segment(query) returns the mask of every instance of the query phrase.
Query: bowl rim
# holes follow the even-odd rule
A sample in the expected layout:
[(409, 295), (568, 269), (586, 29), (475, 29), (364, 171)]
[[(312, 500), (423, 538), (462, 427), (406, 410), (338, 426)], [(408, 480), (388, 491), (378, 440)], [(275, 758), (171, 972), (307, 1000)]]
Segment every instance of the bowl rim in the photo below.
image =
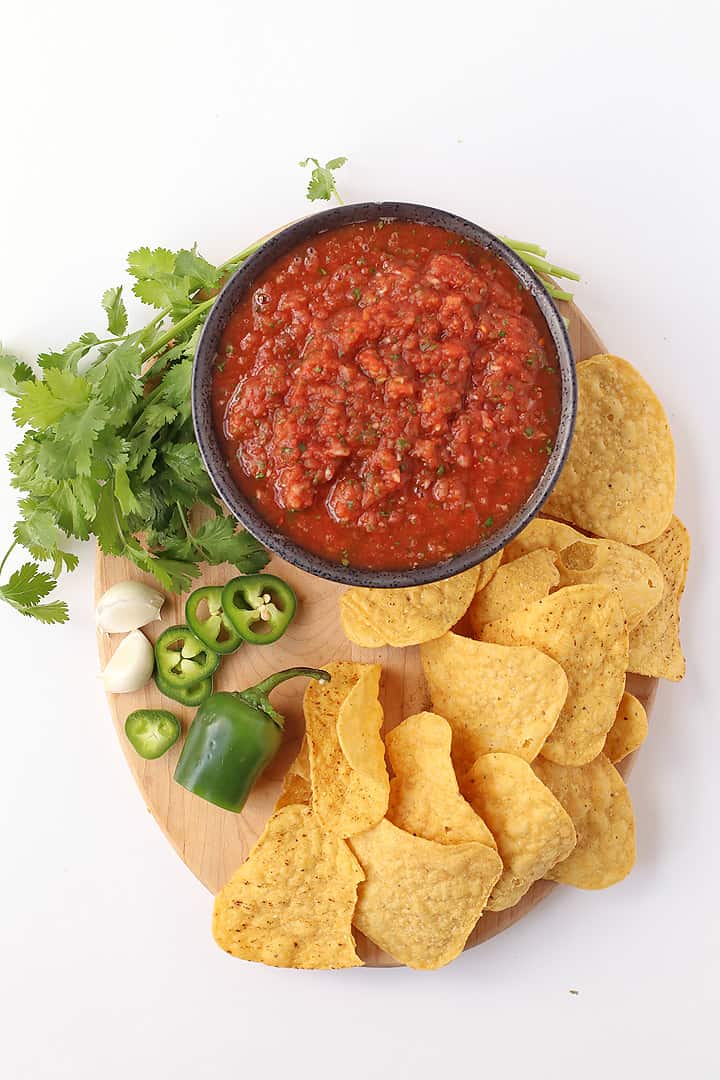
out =
[[(310, 215), (288, 225), (268, 238), (223, 284), (202, 328), (194, 356), (191, 386), (192, 416), (196, 439), (205, 468), (220, 498), (236, 520), (267, 548), (303, 571), (342, 584), (374, 588), (410, 587), (440, 581), (473, 568), (505, 547), (538, 513), (554, 487), (569, 452), (577, 410), (577, 383), (574, 357), (565, 322), (541, 279), (511, 248), (487, 229), (451, 212), (416, 203), (383, 201), (345, 204)], [(402, 220), (439, 226), (478, 244), (503, 261), (536, 302), (556, 352), (561, 379), (561, 407), (555, 444), (542, 474), (529, 497), (503, 526), (472, 547), (442, 561), (413, 568), (377, 570), (342, 565), (309, 551), (270, 524), (253, 507), (233, 479), (213, 423), (211, 400), (212, 374), (220, 338), (236, 305), (252, 288), (256, 279), (295, 246), (340, 226), (379, 220)]]

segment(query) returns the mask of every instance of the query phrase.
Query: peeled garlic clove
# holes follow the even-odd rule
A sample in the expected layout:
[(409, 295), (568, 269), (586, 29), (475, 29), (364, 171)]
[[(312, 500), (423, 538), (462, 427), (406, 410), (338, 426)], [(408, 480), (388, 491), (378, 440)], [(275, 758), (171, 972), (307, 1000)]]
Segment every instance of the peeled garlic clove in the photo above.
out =
[(97, 627), (107, 633), (120, 633), (134, 630), (160, 618), (160, 612), (165, 600), (162, 593), (140, 582), (133, 580), (127, 580), (114, 585), (105, 592), (98, 602), (95, 613)]
[(106, 691), (112, 693), (124, 693), (138, 690), (147, 684), (152, 675), (154, 666), (154, 653), (153, 646), (140, 630), (136, 629), (127, 635), (120, 643), (103, 672), (103, 680)]

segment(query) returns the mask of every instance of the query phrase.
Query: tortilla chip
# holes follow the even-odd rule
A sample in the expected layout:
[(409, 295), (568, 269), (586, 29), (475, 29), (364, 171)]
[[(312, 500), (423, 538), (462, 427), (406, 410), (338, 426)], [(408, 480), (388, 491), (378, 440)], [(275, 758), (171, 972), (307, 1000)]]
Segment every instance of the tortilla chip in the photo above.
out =
[(648, 384), (628, 362), (618, 357), (605, 354), (596, 356), (577, 364), (578, 392), (577, 421), (568, 459), (544, 507), (549, 514), (570, 522), (591, 533), (633, 545), (643, 544), (653, 540), (666, 529), (671, 518), (675, 492), (675, 451), (668, 421), (662, 405)]
[(561, 764), (582, 764), (593, 759), (603, 748), (606, 735), (613, 723), (624, 688), (628, 649), (628, 638), (623, 610), (617, 591), (594, 585), (579, 585), (562, 589), (524, 609), (483, 627), (481, 640), (503, 644), (535, 646), (561, 665), (568, 679), (568, 694), (556, 725), (542, 747), (542, 755)]
[(500, 567), (488, 584), (474, 597), (468, 612), (468, 623), (474, 636), (479, 637), (483, 624), (499, 619), (548, 595), (560, 579), (555, 563), (555, 553), (549, 549), (538, 549)]
[(350, 844), (365, 873), (365, 881), (358, 891), (358, 900), (353, 922), (362, 933), (400, 962), (417, 969), (437, 969), (458, 956), (482, 913), (489, 895), (502, 870), (502, 863), (497, 853), (487, 845), (478, 843), (441, 844), (405, 833), (386, 819), (373, 829), (351, 839)]
[(630, 644), (628, 670), (635, 673), (677, 681), (683, 678), (686, 666), (679, 635), (680, 627), (679, 603), (684, 590), (690, 555), (690, 538), (686, 529), (677, 517), (673, 517), (667, 529), (657, 539), (641, 547), (640, 551), (653, 558), (660, 568), (665, 582), (663, 595), (659, 604), (635, 627), (630, 636)]
[(577, 845), (568, 857), (554, 866), (546, 875), (550, 879), (584, 889), (598, 889), (607, 887), (623, 879), (631, 870), (635, 860), (635, 833), (633, 809), (626, 786), (614, 766), (601, 754), (591, 762), (580, 767), (567, 767), (541, 758), (533, 764), (533, 769), (561, 803), (573, 821), (577, 835)]
[(284, 778), (282, 788), (275, 806), (276, 811), (287, 805), (310, 805), (312, 800), (312, 789), (310, 779), (309, 757), (306, 738), (303, 738), (298, 754), (291, 764)]
[(358, 885), (363, 879), (362, 869), (344, 840), (324, 830), (310, 808), (297, 806), (287, 806), (273, 814), (248, 858), (216, 897), (213, 922), (213, 934), (218, 945), (231, 955), (277, 967), (310, 968), (341, 968), (359, 966), (361, 962), (356, 953), (351, 927)]
[(616, 764), (638, 748), (644, 741), (648, 732), (648, 722), (646, 710), (639, 700), (627, 691), (622, 697), (615, 720), (607, 736), (603, 752), (611, 763)]
[(584, 584), (598, 584), (619, 590), (629, 629), (637, 625), (661, 600), (664, 586), (663, 575), (657, 563), (643, 552), (624, 544), (609, 540), (582, 538), (562, 550), (557, 557), (557, 565), (561, 586)]
[(504, 553), (503, 548), (494, 555), (479, 564), (479, 574), (476, 586), (476, 592), (482, 590), (494, 576), (502, 562)]
[(480, 842), (495, 848), (496, 843), (486, 824), (460, 794), (451, 759), (452, 729), (444, 718), (429, 711), (409, 717), (387, 734), (386, 741), (388, 756), (395, 775), (390, 784), (390, 797), (387, 816), (392, 823), (405, 831), (439, 843)]
[(514, 753), (528, 761), (533, 760), (556, 724), (567, 695), (568, 681), (560, 665), (536, 648), (493, 645), (449, 633), (437, 640), (421, 646), (422, 663), (434, 710), (448, 721), (452, 729), (452, 758), (459, 775), (464, 774), (481, 754), (494, 751)]
[(475, 567), (463, 573), (436, 583), (403, 589), (349, 588), (340, 599), (342, 628), (349, 640), (363, 647), (374, 648), (388, 645), (404, 647), (421, 643), (439, 637), (457, 623), (467, 609), (475, 593), (481, 567)]
[(505, 547), (503, 561), (505, 563), (510, 562), (538, 549), (549, 549), (557, 553), (574, 542), (585, 538), (583, 534), (566, 524), (546, 518), (539, 517), (534, 519)]
[(496, 840), (504, 869), (490, 896), (487, 906), (489, 910), (500, 911), (515, 905), (535, 881), (545, 876), (558, 861), (566, 858), (575, 846), (576, 838), (574, 826), (568, 815), (549, 789), (536, 777), (531, 766), (516, 756), (502, 753), (481, 756), (462, 780), (462, 792), (475, 810), (487, 821)]
[(384, 749), (380, 733), (384, 714), (378, 699), (380, 665), (334, 662), (325, 666), (331, 677), (330, 683), (310, 682), (305, 694), (304, 706), (312, 788), (312, 805), (323, 827), (345, 837), (370, 828), (384, 817), (388, 805), (389, 781), (384, 759)]

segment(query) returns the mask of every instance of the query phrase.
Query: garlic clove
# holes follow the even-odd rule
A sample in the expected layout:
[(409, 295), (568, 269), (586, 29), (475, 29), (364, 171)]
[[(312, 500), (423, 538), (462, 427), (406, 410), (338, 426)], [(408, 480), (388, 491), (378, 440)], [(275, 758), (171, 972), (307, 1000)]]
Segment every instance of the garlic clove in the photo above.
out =
[(121, 641), (103, 672), (103, 680), (106, 691), (110, 693), (124, 693), (139, 690), (150, 680), (154, 667), (154, 652), (152, 644), (139, 629), (135, 629)]
[(165, 600), (162, 593), (138, 581), (129, 580), (118, 583), (110, 587), (99, 600), (95, 611), (96, 623), (99, 629), (107, 633), (120, 633), (135, 630), (160, 618), (160, 612)]

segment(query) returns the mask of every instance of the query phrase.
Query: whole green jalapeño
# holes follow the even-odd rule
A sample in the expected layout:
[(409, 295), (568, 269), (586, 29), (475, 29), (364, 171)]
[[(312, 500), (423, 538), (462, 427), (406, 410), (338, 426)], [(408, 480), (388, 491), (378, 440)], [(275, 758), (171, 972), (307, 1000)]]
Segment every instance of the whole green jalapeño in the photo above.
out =
[(331, 678), (325, 670), (298, 667), (278, 672), (243, 692), (218, 692), (211, 695), (199, 709), (191, 725), (174, 773), (175, 781), (192, 793), (224, 809), (235, 812), (242, 810), (256, 780), (275, 756), (282, 742), (284, 719), (270, 703), (268, 695), (275, 687), (289, 679), (302, 676), (325, 682)]

